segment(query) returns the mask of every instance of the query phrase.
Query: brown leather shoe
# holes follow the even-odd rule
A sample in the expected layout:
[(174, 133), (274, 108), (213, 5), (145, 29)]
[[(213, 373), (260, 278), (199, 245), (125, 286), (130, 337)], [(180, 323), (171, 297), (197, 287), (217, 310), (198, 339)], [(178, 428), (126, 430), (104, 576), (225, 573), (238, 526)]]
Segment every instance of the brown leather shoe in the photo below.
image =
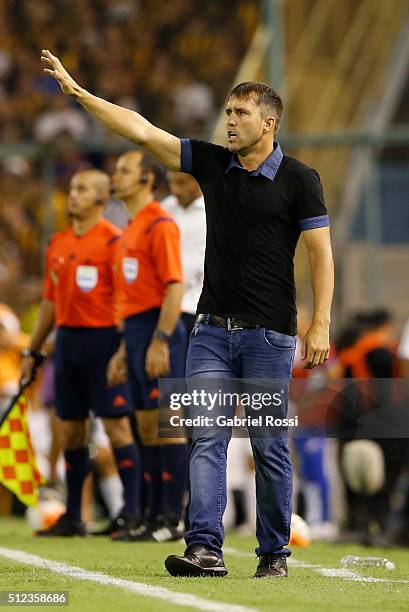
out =
[(275, 577), (288, 577), (287, 560), (285, 555), (277, 554), (262, 554), (259, 558), (259, 562), (254, 578)]
[(228, 572), (222, 559), (215, 553), (202, 545), (193, 545), (187, 547), (183, 556), (169, 555), (165, 561), (165, 566), (168, 572), (173, 576), (182, 576), (186, 577), (203, 576), (217, 576), (221, 577), (227, 575)]

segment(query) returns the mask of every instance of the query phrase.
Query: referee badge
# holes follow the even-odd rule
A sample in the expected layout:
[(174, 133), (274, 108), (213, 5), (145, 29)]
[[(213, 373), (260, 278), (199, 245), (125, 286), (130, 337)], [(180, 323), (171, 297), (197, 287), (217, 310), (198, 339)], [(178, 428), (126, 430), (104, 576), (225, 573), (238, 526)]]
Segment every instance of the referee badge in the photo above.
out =
[(124, 257), (122, 260), (122, 268), (123, 274), (125, 278), (128, 283), (133, 283), (136, 279), (138, 275), (139, 263), (137, 259), (130, 257)]
[(98, 280), (98, 268), (95, 266), (91, 266), (79, 265), (76, 270), (76, 283), (79, 288), (84, 292), (88, 292), (95, 288), (97, 284)]

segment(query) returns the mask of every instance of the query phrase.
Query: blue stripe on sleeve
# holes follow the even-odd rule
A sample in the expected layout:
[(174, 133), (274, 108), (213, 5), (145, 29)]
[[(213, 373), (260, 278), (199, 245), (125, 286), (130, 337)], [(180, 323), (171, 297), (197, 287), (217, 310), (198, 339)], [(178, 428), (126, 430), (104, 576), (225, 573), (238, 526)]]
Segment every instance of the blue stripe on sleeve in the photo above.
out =
[(327, 215), (320, 215), (322, 216), (317, 216), (309, 218), (299, 220), (299, 224), (301, 231), (311, 230), (317, 228), (326, 227), (330, 225), (329, 216)]
[(183, 172), (190, 173), (192, 170), (192, 150), (191, 141), (188, 139), (181, 139), (181, 171)]

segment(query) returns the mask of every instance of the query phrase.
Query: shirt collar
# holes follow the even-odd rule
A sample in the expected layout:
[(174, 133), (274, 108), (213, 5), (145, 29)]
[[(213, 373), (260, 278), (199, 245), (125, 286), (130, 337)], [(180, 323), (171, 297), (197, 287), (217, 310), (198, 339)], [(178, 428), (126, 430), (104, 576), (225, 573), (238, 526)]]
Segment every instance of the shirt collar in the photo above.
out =
[(175, 208), (171, 210), (172, 214), (187, 214), (185, 215), (191, 214), (191, 212), (198, 209), (203, 209), (203, 211), (205, 207), (204, 200), (204, 196), (200, 196), (194, 200), (188, 205), (185, 207), (181, 206), (178, 202), (175, 202)]
[(200, 196), (194, 200), (187, 208), (204, 208), (204, 197), (202, 196)]
[[(273, 181), (283, 158), (283, 154), (280, 146), (278, 141), (273, 151), (259, 167), (253, 171), (249, 172), (249, 175), (254, 176), (262, 175), (269, 179)], [(232, 153), (231, 159), (228, 166), (225, 171), (226, 175), (232, 168), (236, 167), (242, 169), (244, 169), (236, 156)]]

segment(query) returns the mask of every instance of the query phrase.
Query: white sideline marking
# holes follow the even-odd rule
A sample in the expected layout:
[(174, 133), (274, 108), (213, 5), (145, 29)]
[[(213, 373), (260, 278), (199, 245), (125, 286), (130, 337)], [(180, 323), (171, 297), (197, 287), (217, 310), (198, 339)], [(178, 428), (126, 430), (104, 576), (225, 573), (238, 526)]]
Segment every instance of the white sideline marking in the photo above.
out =
[(191, 594), (172, 591), (164, 588), (114, 577), (98, 572), (92, 572), (80, 567), (69, 565), (44, 558), (18, 550), (5, 548), (0, 548), (0, 556), (16, 562), (41, 568), (79, 580), (89, 581), (101, 584), (115, 586), (142, 596), (158, 598), (177, 605), (190, 607), (211, 612), (257, 612), (256, 609), (238, 605), (224, 603), (203, 599)]
[[(340, 578), (352, 581), (371, 583), (397, 583), (401, 584), (405, 583), (409, 583), (409, 580), (401, 579), (394, 579), (378, 578), (367, 576), (363, 576), (356, 572), (346, 568), (326, 568), (321, 565), (316, 564), (312, 564), (290, 557), (288, 560), (288, 565), (299, 568), (308, 569), (312, 569), (323, 576), (331, 578)], [(234, 548), (224, 547), (224, 552), (239, 557), (254, 558), (252, 554), (244, 552)]]
[(354, 581), (376, 583), (409, 583), (409, 580), (401, 579), (394, 579), (376, 578), (367, 576), (363, 576), (352, 570), (345, 568), (321, 568), (316, 570), (319, 574), (329, 577), (338, 577)]
[(320, 568), (316, 570), (319, 574), (327, 577), (336, 578), (343, 578), (347, 580), (363, 582), (379, 583), (391, 582), (386, 579), (370, 577), (362, 576), (353, 571), (346, 568)]

